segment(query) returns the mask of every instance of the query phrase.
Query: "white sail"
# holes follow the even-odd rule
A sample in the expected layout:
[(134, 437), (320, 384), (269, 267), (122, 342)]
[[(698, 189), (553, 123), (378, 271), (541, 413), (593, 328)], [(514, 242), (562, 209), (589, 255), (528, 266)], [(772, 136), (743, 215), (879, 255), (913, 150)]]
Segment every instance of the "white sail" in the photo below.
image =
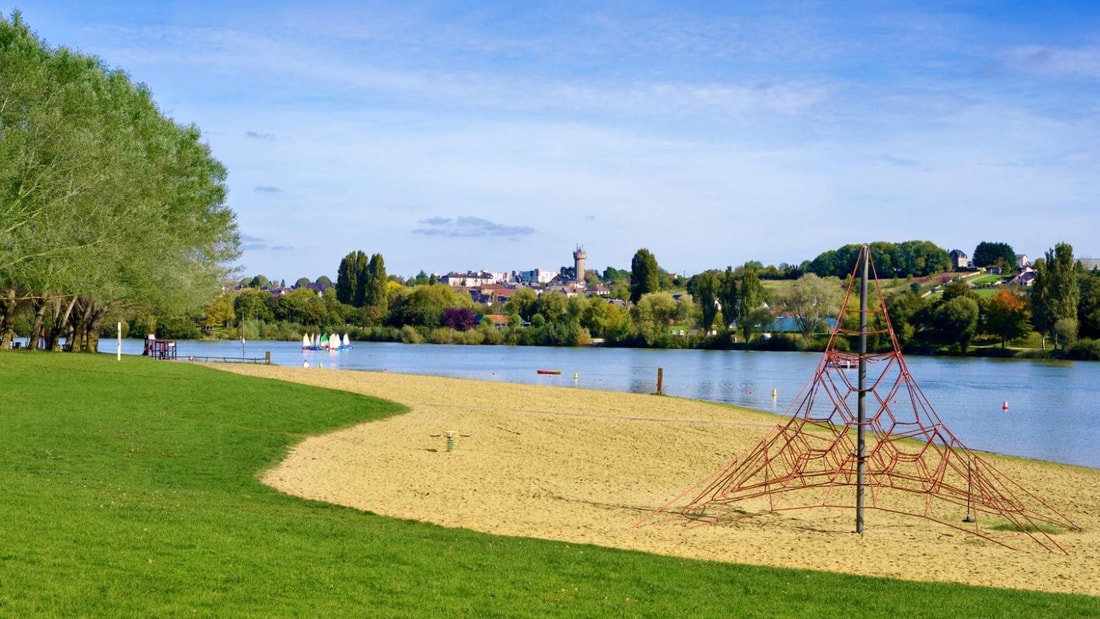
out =
[(344, 347), (350, 347), (350, 341), (349, 337), (347, 333), (345, 333), (344, 335), (343, 333), (342, 343)]
[(304, 335), (303, 334), (302, 345), (303, 349), (306, 349), (311, 347), (311, 340), (310, 336), (308, 334)]

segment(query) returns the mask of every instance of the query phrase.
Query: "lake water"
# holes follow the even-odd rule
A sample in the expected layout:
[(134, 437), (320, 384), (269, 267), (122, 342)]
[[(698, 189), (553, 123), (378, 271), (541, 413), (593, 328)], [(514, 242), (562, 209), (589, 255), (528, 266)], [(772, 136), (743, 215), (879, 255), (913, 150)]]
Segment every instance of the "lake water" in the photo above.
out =
[[(642, 393), (655, 393), (658, 367), (663, 369), (663, 390), (667, 395), (726, 403), (783, 414), (812, 376), (820, 359), (819, 353), (528, 347), (407, 345), (396, 343), (355, 343), (351, 349), (339, 352), (303, 352), (298, 342), (232, 342), (178, 341), (178, 357), (263, 357), (267, 351), (276, 365), (301, 366), (306, 363), (321, 372), (325, 368), (397, 372)], [(909, 370), (948, 429), (971, 449), (1100, 468), (1100, 427), (1097, 409), (1100, 402), (1100, 363), (932, 357), (906, 357)], [(141, 354), (142, 340), (123, 340), (123, 354)], [(103, 340), (99, 349), (107, 354), (116, 352), (116, 340)], [(560, 375), (540, 375), (538, 369), (562, 370)]]

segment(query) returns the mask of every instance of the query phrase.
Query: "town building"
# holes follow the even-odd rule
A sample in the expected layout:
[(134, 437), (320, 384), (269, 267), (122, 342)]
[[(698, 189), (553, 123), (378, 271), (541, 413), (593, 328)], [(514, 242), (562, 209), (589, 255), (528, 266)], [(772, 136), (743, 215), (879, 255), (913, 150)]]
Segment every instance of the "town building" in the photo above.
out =
[(965, 253), (958, 249), (952, 249), (949, 253), (951, 263), (955, 271), (961, 271), (969, 269), (970, 263), (968, 256)]

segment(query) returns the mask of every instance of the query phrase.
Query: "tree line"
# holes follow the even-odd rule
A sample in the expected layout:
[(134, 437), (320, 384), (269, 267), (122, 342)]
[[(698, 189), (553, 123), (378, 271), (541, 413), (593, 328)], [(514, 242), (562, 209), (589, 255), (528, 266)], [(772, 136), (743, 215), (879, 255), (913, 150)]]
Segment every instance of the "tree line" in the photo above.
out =
[[(386, 275), (382, 255), (353, 251), (340, 261), (336, 281), (299, 279), (293, 290), (272, 291), (254, 287), (267, 279), (242, 280), (240, 290), (228, 292), (189, 323), (199, 322), (228, 336), (300, 338), (304, 331), (350, 332), (355, 339), (460, 344), (583, 345), (602, 340), (603, 345), (673, 348), (756, 348), (778, 350), (816, 350), (822, 347), (835, 320), (856, 258), (846, 247), (831, 254), (852, 257), (844, 278), (808, 272), (793, 280), (767, 283), (756, 262), (705, 271), (687, 278), (675, 278), (663, 270), (650, 250), (638, 249), (629, 270), (604, 269), (615, 281), (591, 270), (588, 278), (613, 292), (608, 296), (569, 296), (559, 291), (518, 287), (504, 302), (476, 303), (466, 290), (452, 288), (421, 274), (408, 280)], [(889, 316), (899, 342), (909, 352), (969, 352), (976, 340), (1006, 351), (1009, 343), (1038, 337), (1038, 346), (1084, 358), (1097, 357), (1095, 340), (1100, 339), (1100, 274), (1080, 268), (1067, 244), (1058, 244), (1036, 263), (1036, 280), (1030, 289), (998, 282), (977, 288), (966, 282), (967, 273), (941, 272), (929, 276), (882, 279)], [(169, 329), (157, 328), (158, 335), (181, 337)], [(891, 344), (882, 336), (871, 344), (880, 348)], [(1004, 263), (1004, 252), (999, 249), (991, 263)], [(878, 254), (871, 250), (876, 270), (882, 278)]]
[(180, 313), (208, 302), (221, 289), (239, 252), (239, 237), (234, 213), (226, 206), (225, 168), (212, 157), (197, 127), (177, 124), (159, 110), (146, 86), (132, 82), (123, 71), (108, 69), (97, 59), (62, 48), (50, 48), (27, 27), (18, 11), (6, 19), (0, 16), (0, 346), (8, 348), (20, 320), (30, 341), (57, 350), (64, 340), (72, 351), (96, 351), (101, 327), (108, 317), (141, 309), (162, 314)]

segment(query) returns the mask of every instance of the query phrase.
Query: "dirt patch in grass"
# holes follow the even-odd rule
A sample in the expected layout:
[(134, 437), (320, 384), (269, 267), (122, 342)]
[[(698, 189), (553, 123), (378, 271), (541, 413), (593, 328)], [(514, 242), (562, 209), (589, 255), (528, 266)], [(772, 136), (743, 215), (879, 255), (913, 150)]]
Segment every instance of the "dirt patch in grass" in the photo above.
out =
[[(928, 520), (877, 510), (867, 510), (865, 533), (854, 534), (854, 510), (822, 509), (759, 513), (730, 524), (699, 526), (677, 518), (635, 528), (637, 522), (750, 449), (778, 424), (778, 417), (709, 403), (667, 397), (398, 374), (266, 366), (218, 365), (220, 369), (372, 395), (410, 406), (410, 413), (303, 441), (280, 466), (264, 474), (263, 481), (289, 494), (344, 505), (380, 514), (503, 535), (534, 537), (717, 561), (813, 569), (915, 580), (1100, 595), (1100, 470), (990, 456), (996, 467), (1083, 528), (1055, 536), (1070, 555), (1048, 552), (1025, 536), (1010, 538), (1014, 550)], [(453, 452), (447, 450), (446, 431), (457, 431)]]

